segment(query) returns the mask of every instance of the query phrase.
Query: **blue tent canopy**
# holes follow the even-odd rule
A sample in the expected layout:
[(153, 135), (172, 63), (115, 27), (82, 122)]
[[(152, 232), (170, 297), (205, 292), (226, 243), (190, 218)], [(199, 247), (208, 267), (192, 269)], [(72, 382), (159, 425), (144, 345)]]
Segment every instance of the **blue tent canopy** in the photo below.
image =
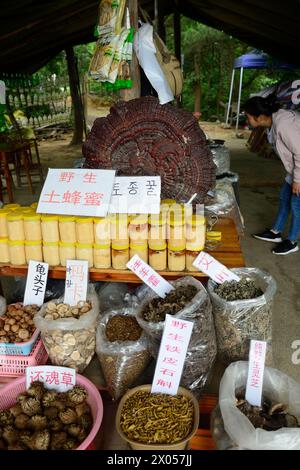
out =
[(269, 55), (263, 52), (261, 52), (254, 50), (250, 52), (239, 57), (235, 59), (234, 64), (234, 69), (242, 68), (253, 69), (275, 68), (278, 69), (292, 69), (296, 68), (294, 65), (279, 61), (275, 61), (271, 59)]

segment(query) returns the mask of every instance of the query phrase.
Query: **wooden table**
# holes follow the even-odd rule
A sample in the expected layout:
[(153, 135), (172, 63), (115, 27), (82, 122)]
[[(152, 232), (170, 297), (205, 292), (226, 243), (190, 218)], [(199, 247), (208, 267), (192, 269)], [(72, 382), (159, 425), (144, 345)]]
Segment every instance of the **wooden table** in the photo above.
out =
[[(222, 240), (219, 246), (214, 250), (208, 252), (228, 268), (241, 267), (245, 265), (243, 254), (240, 245), (239, 237), (233, 220), (229, 219), (220, 219), (217, 225), (215, 225), (214, 230), (222, 232)], [(140, 283), (142, 282), (135, 274), (128, 270), (100, 269), (90, 268), (89, 275), (91, 281), (121, 282)], [(0, 275), (5, 276), (27, 276), (28, 266), (20, 266), (0, 264)], [(196, 278), (206, 278), (205, 274), (198, 272), (172, 272), (168, 271), (160, 271), (159, 274), (168, 280), (173, 280), (187, 275), (191, 275)], [(49, 269), (48, 277), (55, 279), (65, 279), (65, 267), (55, 267)]]

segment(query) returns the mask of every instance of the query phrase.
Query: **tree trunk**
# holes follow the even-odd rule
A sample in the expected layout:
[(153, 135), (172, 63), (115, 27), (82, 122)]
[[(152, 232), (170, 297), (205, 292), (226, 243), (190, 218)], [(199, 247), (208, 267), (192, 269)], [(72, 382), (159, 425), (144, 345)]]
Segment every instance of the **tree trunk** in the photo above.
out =
[(71, 141), (70, 145), (82, 144), (84, 124), (83, 107), (81, 99), (80, 88), (80, 84), (78, 79), (78, 75), (76, 59), (74, 52), (73, 47), (67, 47), (66, 50), (67, 65), (68, 69), (70, 89), (72, 101), (72, 106), (74, 113), (74, 130), (73, 137)]
[(201, 111), (201, 96), (202, 94), (200, 76), (200, 55), (196, 54), (194, 57), (194, 63), (195, 77), (196, 79), (194, 89), (195, 97), (194, 108), (194, 112), (200, 113)]

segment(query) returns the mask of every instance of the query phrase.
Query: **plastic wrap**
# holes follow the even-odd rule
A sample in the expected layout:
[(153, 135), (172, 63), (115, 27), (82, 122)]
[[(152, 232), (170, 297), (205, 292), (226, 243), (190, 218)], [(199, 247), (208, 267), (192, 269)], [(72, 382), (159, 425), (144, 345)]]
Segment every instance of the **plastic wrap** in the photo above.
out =
[(223, 189), (215, 189), (213, 197), (207, 197), (205, 201), (205, 215), (207, 215), (211, 212), (215, 214), (220, 218), (229, 218), (233, 220), (239, 233), (242, 234), (244, 229), (243, 219), (240, 212), (235, 196), (230, 192)]
[(211, 150), (213, 156), (213, 160), (217, 168), (216, 175), (220, 175), (222, 174), (230, 171), (230, 152), (229, 148), (223, 145), (219, 145), (221, 146), (214, 146)]
[[(192, 285), (196, 287), (198, 291), (194, 298), (180, 311), (174, 315), (174, 318), (178, 318), (194, 322), (192, 334), (189, 344), (186, 358), (180, 385), (194, 391), (196, 390), (201, 392), (205, 385), (214, 362), (217, 350), (216, 345), (216, 339), (211, 306), (208, 294), (202, 284), (197, 280), (192, 277), (188, 276), (172, 282), (171, 283), (175, 288), (181, 286)], [(137, 321), (149, 337), (151, 350), (151, 353), (155, 359), (158, 354), (161, 339), (165, 322), (154, 323), (145, 321), (142, 317), (142, 312), (144, 308), (151, 300), (157, 296), (153, 291), (148, 288), (143, 301), (138, 307), (137, 316)]]
[[(44, 304), (39, 312), (35, 315), (34, 320), (35, 325), (41, 332), (42, 339), (50, 358), (52, 364), (74, 368), (80, 373), (85, 369), (90, 362), (95, 352), (96, 344), (96, 327), (99, 314), (99, 302), (96, 294), (93, 292), (87, 295), (87, 300), (91, 302), (92, 306), (91, 310), (83, 315), (79, 319), (71, 318), (63, 318), (51, 321), (44, 318), (48, 303)], [(63, 303), (63, 297), (52, 301), (56, 303)]]
[(223, 361), (228, 364), (233, 361), (244, 360), (248, 360), (250, 341), (252, 339), (267, 341), (267, 345), (266, 364), (272, 364), (272, 317), (273, 301), (276, 290), (276, 282), (271, 275), (257, 268), (235, 268), (230, 270), (243, 279), (252, 279), (255, 283), (265, 294), (256, 298), (247, 300), (227, 301), (219, 297), (214, 291), (217, 285), (213, 280), (209, 279), (207, 287), (212, 303), (217, 338), (218, 350), (220, 356)]
[(5, 298), (1, 296), (0, 297), (0, 316), (4, 315), (6, 312), (7, 303)]
[[(236, 390), (242, 387), (245, 388), (247, 379), (248, 369), (248, 362), (241, 361), (230, 365), (226, 370), (221, 380), (219, 394), (219, 402), (223, 423), (213, 421), (212, 425), (220, 426), (221, 432), (223, 424), (227, 437), (222, 432), (218, 435), (217, 429), (213, 427), (212, 432), (218, 448), (226, 448), (226, 445), (236, 445), (238, 449), (257, 450), (300, 450), (300, 428), (282, 428), (276, 431), (268, 431), (258, 428), (257, 430), (248, 419), (236, 406), (236, 399), (235, 394)], [(299, 423), (300, 415), (300, 385), (287, 375), (278, 370), (266, 367), (264, 372), (263, 393), (269, 400), (287, 405), (287, 412), (296, 417)]]
[(128, 294), (130, 289), (126, 283), (120, 283), (109, 282), (103, 284), (98, 290), (98, 295), (99, 299), (100, 309), (102, 313), (106, 313), (106, 312), (123, 308), (127, 304), (126, 300), (126, 294)]
[(109, 313), (102, 317), (97, 327), (96, 344), (96, 352), (102, 368), (106, 382), (108, 390), (113, 399), (116, 400), (122, 396), (131, 386), (134, 386), (136, 381), (149, 363), (151, 358), (148, 340), (144, 332), (137, 341), (119, 341), (111, 342), (107, 340), (105, 333), (106, 325), (109, 319), (116, 315), (124, 314), (122, 310), (117, 310)]

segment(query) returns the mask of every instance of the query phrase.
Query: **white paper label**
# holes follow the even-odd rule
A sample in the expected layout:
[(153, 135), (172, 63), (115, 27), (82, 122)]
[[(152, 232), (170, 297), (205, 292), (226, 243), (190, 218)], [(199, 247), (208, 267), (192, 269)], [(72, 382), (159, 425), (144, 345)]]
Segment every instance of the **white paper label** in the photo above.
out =
[(37, 209), (38, 213), (77, 215), (101, 217), (106, 216), (108, 210), (113, 187), (115, 171), (111, 170), (79, 169), (49, 169), (40, 197)]
[(161, 182), (161, 176), (138, 177), (134, 176), (132, 177), (116, 177), (115, 180), (112, 193), (109, 212), (112, 213), (147, 214), (159, 214), (160, 210)]
[(224, 283), (226, 281), (238, 281), (241, 279), (226, 267), (206, 252), (202, 251), (195, 260), (193, 264), (197, 269), (203, 272), (216, 282), (220, 284)]
[(42, 366), (26, 367), (26, 389), (28, 389), (33, 381), (39, 381), (44, 383), (45, 388), (49, 389), (53, 389), (59, 392), (65, 392), (73, 388), (76, 384), (76, 370), (71, 368), (55, 366), (51, 366), (41, 365)]
[(137, 255), (134, 255), (131, 259), (127, 264), (128, 269), (129, 269), (133, 272), (147, 285), (158, 295), (164, 299), (165, 295), (175, 288), (169, 283), (154, 270)]
[(34, 304), (39, 306), (43, 304), (44, 302), (45, 293), (47, 281), (49, 264), (45, 263), (31, 260), (29, 262), (28, 272), (25, 291), (23, 305), (32, 305)]
[(64, 302), (72, 306), (76, 305), (80, 301), (85, 301), (87, 296), (88, 272), (88, 261), (84, 260), (66, 260), (66, 276), (65, 289)]
[(164, 330), (161, 342), (153, 380), (152, 384), (151, 393), (163, 393), (172, 395), (176, 395), (178, 390), (187, 351), (193, 327), (193, 322), (174, 318), (173, 316), (167, 314), (166, 317)]
[(0, 80), (0, 104), (6, 104), (6, 89), (5, 82)]
[(245, 399), (252, 405), (261, 407), (262, 393), (264, 372), (267, 343), (263, 341), (251, 340), (249, 358), (249, 363), (247, 383)]

